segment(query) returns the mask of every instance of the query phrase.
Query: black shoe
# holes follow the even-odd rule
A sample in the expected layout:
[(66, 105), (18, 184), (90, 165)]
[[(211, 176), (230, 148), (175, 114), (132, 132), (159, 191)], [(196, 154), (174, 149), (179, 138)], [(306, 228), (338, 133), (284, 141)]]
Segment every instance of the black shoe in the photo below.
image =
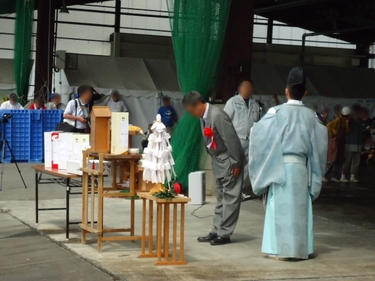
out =
[(217, 238), (217, 234), (215, 234), (209, 233), (208, 235), (203, 237), (204, 236), (198, 237), (197, 241), (198, 239), (198, 242), (209, 242)]
[(230, 238), (220, 237), (222, 236), (217, 236), (216, 238), (211, 241), (210, 240), (210, 244), (215, 246), (216, 245), (224, 245), (228, 243), (230, 243)]

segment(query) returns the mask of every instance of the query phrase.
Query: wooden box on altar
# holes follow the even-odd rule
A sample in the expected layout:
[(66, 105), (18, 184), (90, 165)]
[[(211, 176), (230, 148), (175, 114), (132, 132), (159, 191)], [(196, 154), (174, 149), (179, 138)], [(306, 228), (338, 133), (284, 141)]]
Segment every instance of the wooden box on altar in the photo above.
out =
[(91, 113), (91, 150), (100, 153), (109, 153), (111, 145), (110, 142), (110, 124), (111, 112), (109, 106), (94, 106)]

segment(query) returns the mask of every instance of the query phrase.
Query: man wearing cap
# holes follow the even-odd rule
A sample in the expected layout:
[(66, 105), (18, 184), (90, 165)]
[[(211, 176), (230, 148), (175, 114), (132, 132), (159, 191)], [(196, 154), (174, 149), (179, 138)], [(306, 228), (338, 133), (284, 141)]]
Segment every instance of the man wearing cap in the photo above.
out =
[(61, 95), (57, 93), (52, 93), (54, 94), (50, 94), (49, 98), (50, 102), (49, 102), (45, 105), (48, 110), (64, 110), (66, 109), (66, 105), (63, 103), (61, 103)]
[[(224, 110), (230, 118), (240, 140), (248, 163), (249, 151), (249, 140), (250, 130), (255, 122), (257, 122), (260, 118), (260, 108), (257, 102), (251, 98), (253, 93), (253, 89), (254, 87), (253, 82), (249, 79), (244, 79), (239, 83), (238, 90), (238, 95), (233, 97), (228, 100), (224, 108)], [(244, 191), (242, 194), (242, 201), (245, 201), (251, 199), (251, 195), (247, 195)], [(244, 182), (248, 181), (248, 170), (247, 165), (244, 169)]]
[(285, 92), (287, 103), (271, 108), (263, 118), (253, 126), (250, 137), (249, 168), (254, 193), (258, 195), (266, 194), (266, 210), (262, 250), (270, 258), (279, 260), (300, 259), (307, 259), (314, 250), (312, 203), (319, 195), (321, 188), (324, 171), (326, 166), (328, 139), (327, 129), (318, 119), (315, 112), (304, 106), (301, 99), (307, 94), (306, 87), (306, 77), (302, 68), (296, 67), (290, 71)]
[[(342, 169), (342, 165), (345, 159), (345, 141), (346, 135), (350, 132), (349, 127), (350, 107), (344, 107), (341, 112), (341, 115), (331, 122), (327, 124), (328, 134), (329, 134), (328, 157), (328, 165), (327, 170), (323, 179), (323, 182), (330, 182), (328, 181), (336, 182), (340, 182), (341, 173)], [(329, 178), (330, 173), (332, 175), (330, 179)]]
[(9, 100), (2, 103), (0, 107), (0, 109), (13, 109), (17, 110), (24, 109), (18, 102), (18, 97), (15, 93), (11, 93), (9, 97)]
[(170, 101), (171, 98), (169, 96), (165, 95), (162, 99), (163, 103), (163, 106), (159, 108), (158, 113), (159, 114), (160, 114), (162, 119), (162, 123), (167, 127), (167, 132), (172, 136), (174, 124), (177, 122), (177, 115), (175, 109), (171, 106)]
[(107, 104), (110, 108), (111, 112), (128, 112), (128, 109), (122, 100), (120, 100), (120, 93), (117, 91), (119, 90), (113, 90), (111, 94), (111, 97)]

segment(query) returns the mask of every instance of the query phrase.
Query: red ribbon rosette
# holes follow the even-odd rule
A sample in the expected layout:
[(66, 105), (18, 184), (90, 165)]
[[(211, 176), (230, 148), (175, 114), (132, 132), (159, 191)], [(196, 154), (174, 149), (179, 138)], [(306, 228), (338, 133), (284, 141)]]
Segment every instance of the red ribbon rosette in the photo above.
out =
[(211, 139), (211, 143), (208, 146), (208, 148), (211, 148), (212, 147), (215, 151), (217, 147), (215, 140), (214, 139), (214, 133), (212, 129), (208, 127), (205, 127), (204, 130), (204, 136)]

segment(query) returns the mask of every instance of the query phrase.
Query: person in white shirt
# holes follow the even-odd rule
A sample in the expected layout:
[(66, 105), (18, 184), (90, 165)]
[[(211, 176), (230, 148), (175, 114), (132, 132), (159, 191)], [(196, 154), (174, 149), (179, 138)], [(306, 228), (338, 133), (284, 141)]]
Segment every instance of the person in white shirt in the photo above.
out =
[(113, 112), (128, 112), (128, 110), (126, 106), (123, 101), (120, 100), (120, 95), (118, 91), (119, 90), (113, 90), (111, 94), (111, 99), (108, 101), (107, 106), (109, 106), (112, 113)]
[(88, 107), (93, 95), (93, 90), (91, 86), (87, 85), (83, 85), (78, 88), (78, 93), (79, 99), (74, 99), (69, 101), (64, 112), (63, 119), (64, 117), (64, 122), (76, 128), (78, 132), (89, 132), (88, 121), (89, 115), (89, 111)]
[(51, 93), (49, 97), (50, 101), (45, 105), (48, 110), (64, 110), (66, 109), (66, 105), (63, 103), (61, 103), (61, 95), (57, 93), (53, 93), (52, 95)]
[(15, 93), (11, 93), (9, 97), (9, 100), (2, 103), (0, 107), (0, 109), (9, 109), (20, 110), (24, 109), (21, 104), (18, 103), (18, 97)]

